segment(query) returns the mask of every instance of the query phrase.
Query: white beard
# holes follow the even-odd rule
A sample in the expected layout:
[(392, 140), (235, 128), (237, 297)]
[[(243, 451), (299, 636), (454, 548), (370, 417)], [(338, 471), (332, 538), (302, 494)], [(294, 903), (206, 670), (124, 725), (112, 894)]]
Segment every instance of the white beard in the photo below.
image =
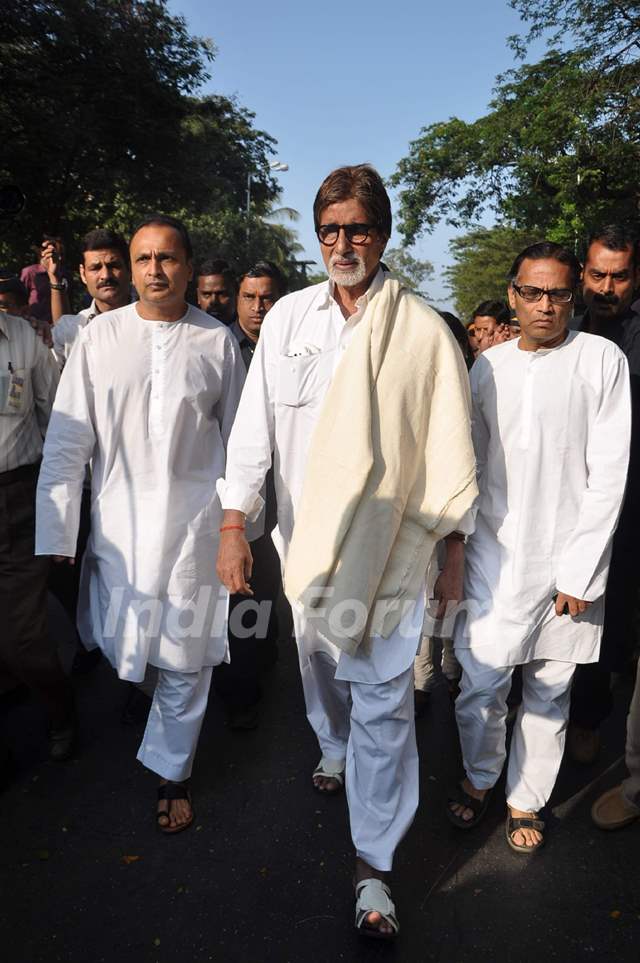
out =
[(330, 260), (328, 270), (329, 276), (334, 283), (342, 287), (352, 287), (360, 284), (366, 279), (366, 269), (364, 260), (356, 255), (350, 270), (336, 268), (333, 263), (333, 256)]

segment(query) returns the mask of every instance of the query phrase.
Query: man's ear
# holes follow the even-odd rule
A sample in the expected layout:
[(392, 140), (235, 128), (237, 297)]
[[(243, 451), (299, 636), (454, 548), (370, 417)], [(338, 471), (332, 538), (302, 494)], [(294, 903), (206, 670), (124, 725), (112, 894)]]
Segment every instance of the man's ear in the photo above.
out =
[(85, 271), (84, 264), (82, 261), (79, 265), (79, 273), (82, 281), (85, 286), (86, 286), (86, 276)]
[(193, 261), (189, 260), (188, 259), (187, 264), (189, 271), (188, 279), (190, 283), (193, 279), (194, 275), (194, 270)]
[(507, 290), (509, 305), (515, 312), (516, 306), (515, 294), (512, 283), (510, 281), (508, 288), (508, 292)]

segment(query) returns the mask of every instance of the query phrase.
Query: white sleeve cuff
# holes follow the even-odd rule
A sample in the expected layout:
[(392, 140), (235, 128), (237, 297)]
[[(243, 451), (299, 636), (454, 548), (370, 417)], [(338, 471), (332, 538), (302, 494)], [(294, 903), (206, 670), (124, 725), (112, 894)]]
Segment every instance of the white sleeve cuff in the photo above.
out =
[(229, 483), (223, 478), (219, 478), (216, 484), (216, 488), (223, 510), (234, 510), (243, 512), (246, 516), (248, 521), (252, 522), (257, 519), (264, 505), (264, 500), (260, 494), (254, 495), (247, 492), (245, 488), (233, 483)]

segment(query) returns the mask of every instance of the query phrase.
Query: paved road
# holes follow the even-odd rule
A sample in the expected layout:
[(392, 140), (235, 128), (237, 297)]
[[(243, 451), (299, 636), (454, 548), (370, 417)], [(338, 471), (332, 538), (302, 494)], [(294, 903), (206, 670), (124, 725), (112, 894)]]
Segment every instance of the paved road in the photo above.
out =
[(352, 865), (344, 799), (320, 797), (310, 789), (310, 773), (319, 756), (304, 716), (294, 648), (289, 646), (268, 679), (261, 726), (253, 733), (234, 734), (225, 729), (220, 708), (212, 698), (203, 731), (194, 778), (196, 826), (173, 838), (158, 835), (153, 821), (155, 781), (134, 759), (141, 732), (119, 724), (123, 688), (105, 663), (77, 684), (84, 739), (78, 758), (62, 766), (47, 762), (43, 744), (44, 718), (31, 700), (2, 710), (2, 729), (18, 756), (21, 772), (0, 799), (0, 955), (6, 963), (65, 961), (72, 963), (169, 963), (213, 960), (234, 963), (396, 960), (405, 963), (436, 961), (631, 961), (640, 961), (640, 825), (610, 836), (591, 827), (588, 808), (595, 795), (620, 778), (625, 707), (631, 688), (626, 682), (617, 693), (615, 714), (606, 727), (602, 760), (592, 769), (563, 768), (554, 796), (547, 848), (531, 860), (512, 854), (504, 843), (504, 798), (497, 790), (485, 824), (469, 834), (457, 832), (443, 817), (446, 790), (458, 771), (459, 753), (448, 695), (442, 688), (419, 728), (423, 798), (418, 816), (397, 857), (394, 890), (402, 931), (395, 947), (361, 941), (354, 935), (351, 884)]

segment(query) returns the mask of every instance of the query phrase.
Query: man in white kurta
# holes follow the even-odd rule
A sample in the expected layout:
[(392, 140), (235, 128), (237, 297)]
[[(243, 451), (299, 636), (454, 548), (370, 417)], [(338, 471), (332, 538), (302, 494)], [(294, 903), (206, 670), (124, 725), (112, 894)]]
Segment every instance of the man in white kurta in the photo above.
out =
[(522, 338), (491, 348), (476, 361), (471, 373), (474, 443), (478, 465), (479, 496), (475, 531), (468, 541), (465, 563), (465, 617), (457, 620), (454, 648), (464, 672), (456, 708), (466, 778), (448, 808), (456, 824), (474, 823), (483, 812), (487, 794), (499, 778), (505, 759), (506, 702), (515, 665), (523, 665), (523, 700), (515, 722), (507, 773), (508, 843), (520, 852), (531, 853), (543, 842), (544, 823), (538, 815), (550, 797), (562, 757), (575, 664), (597, 661), (603, 622), (603, 604), (612, 540), (624, 492), (630, 433), (630, 404), (627, 362), (619, 348), (602, 338), (567, 331), (580, 265), (560, 246), (544, 242), (527, 249), (515, 262), (508, 296), (521, 324)]
[[(312, 777), (315, 788), (324, 793), (338, 792), (345, 781), (353, 842), (356, 850), (356, 925), (362, 932), (389, 937), (397, 931), (397, 918), (385, 880), (397, 846), (412, 821), (418, 801), (418, 766), (413, 715), (413, 661), (417, 650), (424, 609), (424, 565), (419, 573), (422, 588), (409, 600), (405, 620), (385, 638), (372, 631), (364, 644), (345, 650), (328, 637), (290, 591), (292, 555), (303, 524), (311, 523), (315, 503), (320, 526), (332, 527), (336, 521), (317, 500), (304, 516), (305, 496), (314, 480), (329, 499), (343, 488), (338, 478), (344, 463), (326, 481), (309, 477), (317, 460), (318, 433), (331, 435), (331, 424), (327, 425), (326, 407), (337, 385), (347, 389), (345, 405), (336, 412), (335, 440), (352, 432), (354, 451), (368, 430), (366, 420), (355, 413), (356, 386), (369, 367), (357, 364), (372, 314), (397, 282), (388, 280), (378, 263), (391, 229), (390, 203), (379, 176), (364, 164), (331, 173), (318, 192), (313, 214), (330, 280), (280, 299), (265, 318), (229, 444), (226, 477), (219, 487), (225, 512), (218, 570), (230, 590), (250, 593), (251, 558), (242, 528), (261, 507), (260, 487), (273, 457), (278, 523), (273, 536), (286, 569), (285, 587), (294, 608), (294, 621), (307, 714), (319, 742), (322, 758)], [(448, 355), (442, 362), (452, 392), (450, 412), (452, 423), (459, 417), (462, 449), (468, 436), (466, 372), (458, 349), (442, 321), (425, 305), (414, 298), (419, 320), (417, 339), (432, 339)], [(431, 425), (428, 394), (434, 384), (435, 348), (428, 376), (417, 376), (416, 395), (420, 400), (410, 414)], [(397, 397), (413, 378), (404, 353), (395, 385)], [(367, 503), (380, 506), (381, 526), (390, 500), (381, 498), (382, 485)], [(393, 443), (404, 433), (411, 437), (410, 417), (396, 426)], [(461, 542), (455, 541), (448, 566), (459, 565)], [(469, 438), (469, 485), (475, 492), (473, 457)], [(342, 549), (338, 568), (367, 568), (346, 561)], [(396, 520), (402, 515), (403, 497), (398, 492)], [(456, 528), (457, 518), (444, 527), (444, 536)], [(415, 529), (420, 540), (422, 531), (417, 511)], [(380, 421), (373, 415), (373, 435)], [(384, 381), (385, 362), (379, 380)]]
[(186, 788), (174, 785), (189, 779), (208, 694), (212, 667), (227, 658), (226, 593), (215, 576), (214, 563), (221, 513), (215, 482), (224, 472), (225, 448), (244, 380), (244, 371), (235, 340), (223, 324), (184, 302), (186, 287), (191, 275), (191, 251), (188, 236), (181, 223), (159, 216), (144, 222), (131, 239), (131, 260), (139, 302), (103, 314), (80, 331), (61, 378), (38, 487), (37, 554), (74, 558), (85, 464), (92, 466), (92, 526), (82, 571), (79, 629), (84, 645), (100, 647), (123, 680), (142, 682), (147, 664), (158, 667), (158, 682), (138, 759), (163, 778), (159, 825), (166, 832), (187, 827), (193, 816)]

